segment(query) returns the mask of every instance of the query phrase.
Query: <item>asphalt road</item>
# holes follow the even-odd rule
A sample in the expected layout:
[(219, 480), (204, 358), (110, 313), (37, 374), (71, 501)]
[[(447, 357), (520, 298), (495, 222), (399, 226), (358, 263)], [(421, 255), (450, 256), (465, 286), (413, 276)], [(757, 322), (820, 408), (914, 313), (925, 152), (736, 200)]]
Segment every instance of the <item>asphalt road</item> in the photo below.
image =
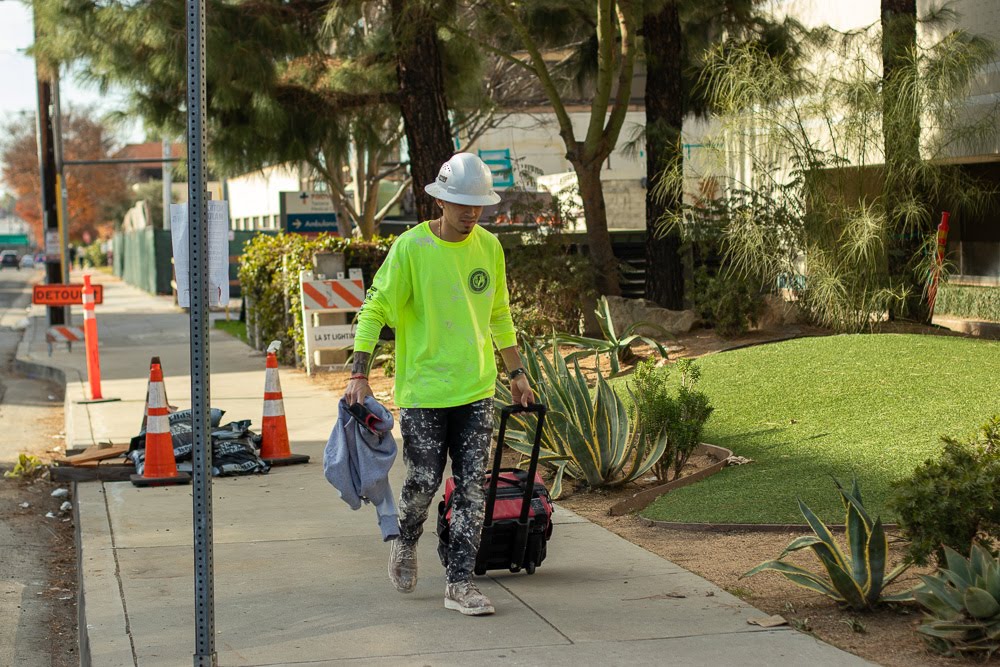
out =
[[(46, 480), (7, 479), (0, 476), (0, 665), (61, 667), (78, 664), (76, 617), (76, 568), (71, 513), (60, 511), (60, 504), (73, 498), (54, 498), (51, 494), (57, 487)], [(53, 449), (63, 446), (63, 389), (53, 384), (17, 376), (11, 372), (11, 363), (23, 334), (23, 324), (30, 301), (31, 284), (43, 280), (43, 271), (39, 269), (1, 269), (0, 274), (0, 470), (11, 470), (21, 451), (47, 458), (57, 453)]]

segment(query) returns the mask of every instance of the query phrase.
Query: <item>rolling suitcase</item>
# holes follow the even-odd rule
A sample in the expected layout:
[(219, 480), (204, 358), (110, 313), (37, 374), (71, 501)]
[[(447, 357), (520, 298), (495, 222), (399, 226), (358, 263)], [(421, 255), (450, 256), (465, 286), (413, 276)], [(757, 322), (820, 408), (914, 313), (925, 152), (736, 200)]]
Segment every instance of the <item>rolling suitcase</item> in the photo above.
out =
[[(544, 405), (534, 404), (526, 408), (518, 405), (507, 406), (502, 409), (500, 425), (492, 468), (484, 480), (485, 500), (485, 518), (474, 571), (476, 575), (484, 575), (488, 570), (505, 569), (516, 573), (523, 569), (531, 575), (546, 557), (547, 542), (551, 536), (553, 506), (543, 480), (537, 471), (541, 437), (546, 409)], [(501, 468), (501, 460), (507, 421), (510, 416), (522, 412), (534, 412), (539, 416), (528, 471), (513, 468)], [(437, 533), (439, 538), (438, 552), (443, 565), (447, 566), (451, 496), (454, 489), (454, 480), (450, 478), (446, 481), (444, 499), (438, 505)]]

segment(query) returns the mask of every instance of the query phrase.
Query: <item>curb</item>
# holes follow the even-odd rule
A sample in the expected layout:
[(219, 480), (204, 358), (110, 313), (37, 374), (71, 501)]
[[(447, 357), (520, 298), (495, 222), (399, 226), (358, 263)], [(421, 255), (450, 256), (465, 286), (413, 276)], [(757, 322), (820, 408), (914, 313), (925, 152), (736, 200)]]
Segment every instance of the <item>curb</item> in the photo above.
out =
[(28, 360), (30, 343), (34, 335), (35, 317), (29, 317), (29, 323), (23, 333), (21, 340), (18, 344), (13, 361), (13, 370), (17, 373), (26, 377), (57, 383), (64, 387), (68, 384), (65, 371), (60, 368)]
[[(637, 520), (645, 526), (683, 531), (698, 532), (770, 532), (775, 533), (809, 531), (813, 529), (807, 524), (754, 524), (702, 523), (687, 523), (652, 520), (638, 515)], [(844, 532), (847, 528), (842, 524), (826, 524), (831, 531)], [(899, 530), (898, 524), (883, 524), (883, 528), (887, 531), (892, 530)]]
[(639, 492), (609, 508), (608, 514), (612, 516), (620, 516), (645, 509), (651, 503), (661, 496), (672, 490), (684, 487), (711, 476), (717, 473), (727, 466), (727, 460), (734, 454), (731, 450), (721, 447), (701, 442), (692, 453), (708, 454), (719, 460), (715, 464), (686, 477)]

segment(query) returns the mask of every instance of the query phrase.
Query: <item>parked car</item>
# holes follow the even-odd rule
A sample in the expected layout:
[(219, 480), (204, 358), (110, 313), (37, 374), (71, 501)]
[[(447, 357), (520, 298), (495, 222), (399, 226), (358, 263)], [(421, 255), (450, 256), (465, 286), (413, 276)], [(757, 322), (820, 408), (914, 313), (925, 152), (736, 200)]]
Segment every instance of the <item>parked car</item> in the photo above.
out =
[(29, 254), (24, 254), (20, 259), (20, 268), (34, 268), (35, 264), (34, 257)]
[(11, 267), (20, 270), (19, 258), (16, 252), (11, 250), (7, 250), (0, 253), (0, 269)]

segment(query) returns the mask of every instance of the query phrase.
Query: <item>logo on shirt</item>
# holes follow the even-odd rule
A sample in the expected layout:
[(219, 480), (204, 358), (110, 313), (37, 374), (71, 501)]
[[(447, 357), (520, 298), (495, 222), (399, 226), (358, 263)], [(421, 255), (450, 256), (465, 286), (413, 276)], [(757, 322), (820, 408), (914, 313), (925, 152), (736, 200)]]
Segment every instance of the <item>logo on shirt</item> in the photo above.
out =
[(488, 288), (490, 280), (489, 274), (482, 268), (473, 270), (469, 277), (468, 281), (469, 287), (473, 293), (479, 294), (483, 292)]

